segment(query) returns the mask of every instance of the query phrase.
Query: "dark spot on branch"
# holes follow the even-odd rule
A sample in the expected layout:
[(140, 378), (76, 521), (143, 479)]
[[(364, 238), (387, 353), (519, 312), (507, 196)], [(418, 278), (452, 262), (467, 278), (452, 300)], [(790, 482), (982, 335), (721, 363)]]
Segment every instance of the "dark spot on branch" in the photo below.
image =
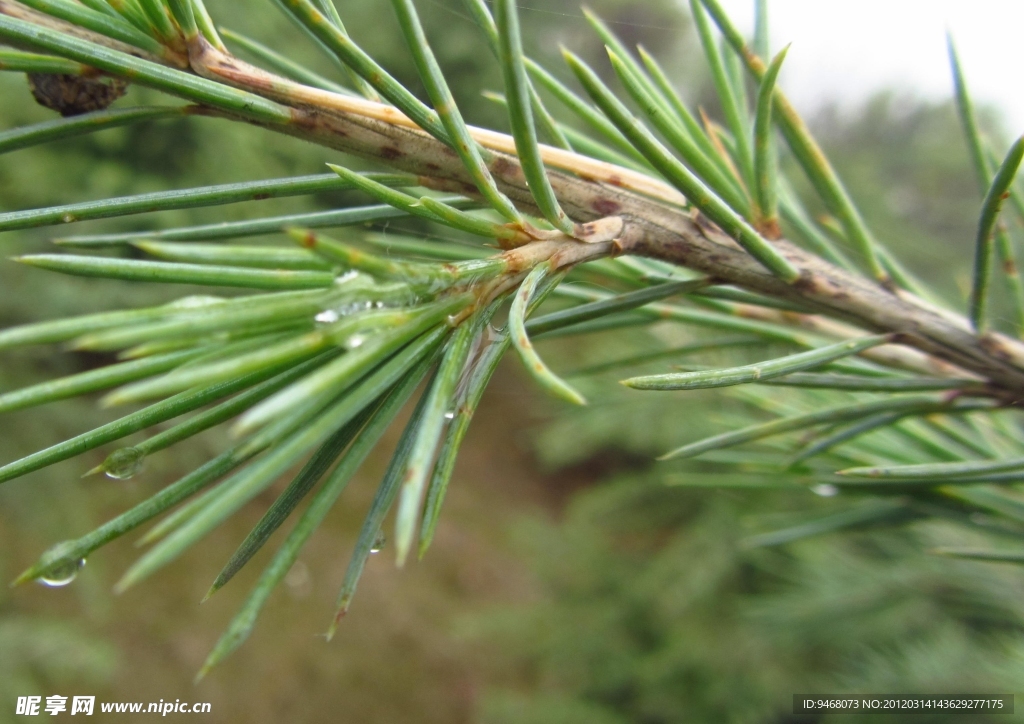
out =
[(1012, 359), (1013, 355), (1004, 342), (1000, 337), (989, 332), (982, 335), (978, 341), (980, 347), (991, 355), (1001, 360), (1007, 360)]
[(503, 178), (514, 177), (518, 176), (520, 170), (519, 166), (505, 157), (500, 155), (495, 155), (491, 165), (491, 170), (495, 175)]
[(379, 153), (382, 158), (386, 160), (393, 160), (401, 157), (405, 155), (405, 153), (396, 147), (390, 146), (386, 146), (381, 148)]
[(807, 270), (802, 270), (799, 277), (792, 283), (793, 288), (805, 292), (814, 292), (819, 291), (819, 281), (813, 273)]
[(598, 198), (591, 202), (591, 208), (603, 216), (609, 216), (617, 214), (621, 209), (621, 204), (611, 199), (605, 198)]
[[(315, 113), (305, 111), (293, 108), (290, 109), (291, 123), (296, 127), (310, 132), (314, 132), (323, 125)], [(338, 132), (342, 135), (347, 135), (342, 132)]]
[(757, 231), (766, 239), (773, 241), (777, 241), (783, 237), (782, 230), (777, 219), (773, 218), (761, 219), (757, 224)]

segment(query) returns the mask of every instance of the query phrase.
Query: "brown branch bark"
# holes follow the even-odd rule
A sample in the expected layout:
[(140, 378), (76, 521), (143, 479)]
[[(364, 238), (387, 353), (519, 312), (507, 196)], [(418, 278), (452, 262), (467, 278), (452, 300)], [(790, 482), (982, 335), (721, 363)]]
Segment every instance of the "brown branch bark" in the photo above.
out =
[[(639, 174), (556, 149), (546, 149), (546, 162), (561, 169), (549, 171), (552, 185), (563, 208), (577, 223), (618, 215), (625, 223), (617, 243), (601, 245), (600, 253), (638, 255), (672, 262), (704, 273), (716, 280), (805, 306), (824, 316), (870, 332), (898, 333), (900, 342), (927, 355), (930, 371), (941, 374), (972, 373), (987, 381), (1010, 402), (1024, 397), (1024, 344), (993, 332), (978, 337), (963, 317), (934, 307), (906, 292), (889, 290), (872, 281), (834, 266), (783, 239), (774, 242), (802, 274), (795, 285), (781, 281), (699, 215), (678, 206), (680, 196), (659, 180), (636, 178)], [(291, 123), (273, 126), (208, 108), (206, 114), (241, 120), (327, 147), (363, 156), (420, 176), (425, 186), (476, 196), (476, 190), (453, 150), (417, 128), (393, 107), (313, 89), (274, 75), (218, 51), (201, 39), (190, 50), (191, 68), (197, 74), (253, 92), (293, 108)], [(504, 192), (523, 209), (536, 210), (518, 160), (505, 150), (515, 149), (510, 137), (492, 131), (473, 129), (479, 143), (489, 148), (488, 167)], [(4, 12), (28, 10), (14, 0), (1, 0)], [(89, 40), (121, 49), (118, 43), (90, 34)], [(593, 257), (595, 249), (579, 256)]]
[[(705, 273), (719, 281), (800, 304), (869, 332), (899, 332), (902, 342), (935, 358), (980, 376), (1016, 399), (1024, 390), (1024, 345), (1000, 334), (975, 335), (964, 318), (941, 311), (907, 293), (889, 291), (873, 281), (844, 271), (784, 240), (774, 242), (801, 272), (800, 282), (790, 285), (780, 280), (719, 232), (694, 214), (608, 183), (553, 170), (550, 179), (562, 206), (575, 221), (583, 222), (612, 215), (621, 216), (626, 224), (615, 251), (669, 261)], [(422, 132), (349, 113), (298, 108), (294, 124), (273, 129), (326, 146), (377, 160), (405, 171), (421, 175), (426, 186), (473, 195), (477, 192), (453, 150)], [(496, 152), (487, 165), (504, 192), (525, 209), (533, 208), (533, 201), (516, 157)], [(935, 361), (933, 371), (940, 374), (957, 372)]]

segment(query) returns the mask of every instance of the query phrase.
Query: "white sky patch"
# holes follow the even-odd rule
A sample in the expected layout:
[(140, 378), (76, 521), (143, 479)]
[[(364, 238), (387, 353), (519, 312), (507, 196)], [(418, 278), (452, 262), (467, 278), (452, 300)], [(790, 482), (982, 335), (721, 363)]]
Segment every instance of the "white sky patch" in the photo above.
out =
[[(1024, 18), (1024, 2), (1018, 0), (786, 0), (769, 0), (769, 22), (773, 53), (792, 41), (779, 84), (804, 114), (811, 114), (824, 104), (835, 103), (844, 108), (855, 106), (880, 89), (887, 88), (932, 101), (950, 97), (953, 92), (945, 41), (947, 28), (953, 34), (974, 102), (994, 105), (1004, 112), (1006, 131), (1013, 136), (1024, 132), (1024, 94), (1019, 74)], [(753, 0), (719, 0), (739, 27), (750, 35), (753, 25)]]

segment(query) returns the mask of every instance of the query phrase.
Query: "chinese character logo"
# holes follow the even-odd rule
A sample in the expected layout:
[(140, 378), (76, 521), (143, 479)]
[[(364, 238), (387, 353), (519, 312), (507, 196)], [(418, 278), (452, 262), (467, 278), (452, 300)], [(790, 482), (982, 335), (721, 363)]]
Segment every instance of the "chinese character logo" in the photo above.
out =
[(79, 714), (79, 713), (91, 716), (93, 713), (95, 701), (95, 696), (74, 696), (72, 702), (71, 715)]
[(55, 717), (58, 713), (66, 711), (67, 696), (53, 695), (46, 698), (46, 703), (45, 712)]
[(41, 696), (22, 696), (17, 698), (16, 715), (25, 715), (36, 716), (40, 714), (39, 709), (41, 700)]

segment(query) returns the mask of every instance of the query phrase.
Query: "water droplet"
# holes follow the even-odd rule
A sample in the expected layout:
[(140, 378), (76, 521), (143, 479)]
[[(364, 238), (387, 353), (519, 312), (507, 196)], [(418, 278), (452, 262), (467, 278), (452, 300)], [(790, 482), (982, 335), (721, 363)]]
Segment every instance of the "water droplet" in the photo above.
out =
[(180, 309), (185, 309), (198, 308), (221, 303), (225, 300), (220, 297), (209, 295), (193, 295), (178, 299), (166, 305), (168, 307)]
[(85, 565), (85, 559), (67, 559), (67, 555), (74, 541), (62, 541), (49, 549), (44, 553), (40, 561), (41, 564), (56, 563), (47, 573), (37, 579), (40, 584), (49, 587), (62, 587), (71, 583), (76, 577), (78, 573)]
[(386, 535), (382, 530), (378, 530), (369, 553), (374, 554), (380, 552), (383, 548), (387, 540)]
[(79, 571), (85, 564), (85, 559), (80, 559), (77, 561), (73, 561), (63, 566), (54, 569), (38, 579), (41, 584), (45, 586), (55, 588), (65, 586), (69, 584), (76, 578)]
[(811, 491), (815, 494), (822, 497), (831, 497), (836, 496), (840, 492), (838, 487), (832, 484), (819, 484), (811, 487)]
[(375, 308), (381, 309), (385, 307), (385, 303), (382, 301), (378, 301), (374, 304)]
[(335, 284), (338, 285), (344, 284), (353, 280), (360, 276), (359, 272), (355, 270), (350, 270), (335, 278)]
[(144, 463), (145, 453), (140, 449), (133, 447), (126, 447), (116, 450), (107, 457), (102, 465), (105, 475), (109, 478), (117, 480), (126, 480), (131, 478), (140, 471)]
[(453, 411), (447, 411), (444, 415), (445, 419), (452, 420), (455, 416), (455, 412)]
[(366, 339), (363, 335), (356, 334), (349, 337), (345, 342), (345, 347), (350, 350), (357, 348), (361, 346), (365, 343)]
[(314, 318), (316, 322), (330, 324), (338, 321), (340, 317), (337, 311), (329, 309), (317, 314)]

